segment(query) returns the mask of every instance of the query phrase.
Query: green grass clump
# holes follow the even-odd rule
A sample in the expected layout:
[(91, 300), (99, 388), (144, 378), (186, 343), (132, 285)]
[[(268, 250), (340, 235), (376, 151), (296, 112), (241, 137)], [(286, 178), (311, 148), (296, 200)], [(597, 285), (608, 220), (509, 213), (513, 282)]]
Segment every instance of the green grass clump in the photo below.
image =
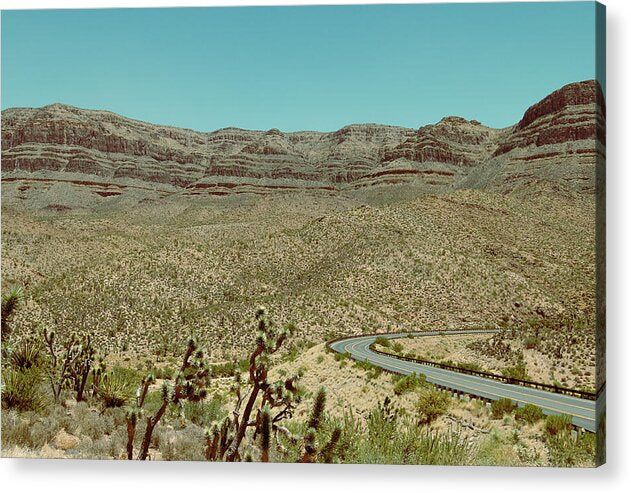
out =
[(505, 414), (509, 414), (513, 412), (517, 408), (517, 404), (510, 399), (506, 398), (500, 398), (500, 399), (493, 401), (491, 405), (491, 414), (494, 419), (501, 419)]
[(420, 426), (412, 416), (400, 416), (400, 413), (393, 412), (385, 407), (377, 407), (370, 412), (366, 430), (351, 413), (328, 424), (328, 428), (335, 425), (341, 428), (341, 437), (338, 447), (340, 461), (344, 463), (393, 464), (428, 464), (465, 465), (469, 464), (473, 455), (472, 446), (456, 432), (436, 432)]
[(368, 379), (375, 379), (379, 377), (383, 372), (382, 368), (371, 363), (366, 361), (362, 362), (363, 361), (355, 361), (354, 367), (364, 369), (367, 373)]
[(175, 373), (175, 369), (171, 367), (166, 366), (162, 367), (154, 367), (149, 371), (154, 375), (156, 379), (170, 380), (174, 378)]
[(196, 425), (203, 427), (215, 422), (218, 422), (224, 419), (227, 414), (226, 410), (224, 408), (225, 403), (223, 398), (215, 393), (210, 399), (197, 402), (192, 402), (186, 401), (183, 405), (183, 413), (186, 419)]
[(385, 348), (389, 348), (391, 345), (390, 341), (388, 338), (381, 336), (380, 336), (375, 339), (375, 345), (377, 345), (381, 346)]
[(567, 431), (563, 431), (555, 435), (548, 436), (546, 440), (546, 444), (548, 448), (551, 465), (557, 467), (593, 466), (595, 462), (596, 448), (596, 435), (592, 433), (583, 433), (573, 436)]
[(397, 375), (394, 379), (394, 393), (397, 395), (401, 395), (412, 391), (417, 389), (417, 388), (425, 383), (425, 376), (423, 375), (411, 374), (406, 376), (399, 376)]
[(516, 420), (530, 424), (533, 424), (544, 418), (543, 410), (538, 406), (531, 404), (526, 404), (525, 406), (517, 408), (514, 413)]
[(568, 415), (557, 415), (551, 414), (546, 417), (545, 424), (545, 429), (546, 433), (550, 436), (555, 436), (560, 433), (564, 431), (569, 431), (571, 428), (572, 417)]

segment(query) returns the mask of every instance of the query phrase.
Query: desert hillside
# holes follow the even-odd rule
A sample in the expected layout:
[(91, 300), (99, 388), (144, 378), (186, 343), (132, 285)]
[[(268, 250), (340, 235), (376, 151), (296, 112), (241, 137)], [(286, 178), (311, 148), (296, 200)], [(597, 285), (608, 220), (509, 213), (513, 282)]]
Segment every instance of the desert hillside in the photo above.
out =
[[(295, 322), (303, 342), (317, 342), (343, 334), (492, 326), (517, 327), (524, 338), (533, 322), (559, 327), (549, 336), (568, 350), (573, 344), (586, 365), (593, 369), (594, 356), (596, 163), (604, 148), (604, 106), (599, 87), (593, 80), (567, 85), (529, 108), (519, 123), (507, 129), (492, 129), (454, 116), (416, 130), (378, 125), (351, 125), (333, 133), (224, 130), (207, 133), (148, 124), (105, 112), (54, 105), (38, 109), (6, 109), (2, 114), (3, 289), (16, 283), (25, 287), (29, 300), (13, 321), (15, 334), (30, 334), (49, 326), (61, 333), (86, 328), (111, 352), (163, 354), (195, 332), (221, 358), (238, 357), (254, 336), (250, 324), (253, 307), (263, 302), (281, 323)], [(556, 321), (571, 315), (587, 330), (569, 329)]]

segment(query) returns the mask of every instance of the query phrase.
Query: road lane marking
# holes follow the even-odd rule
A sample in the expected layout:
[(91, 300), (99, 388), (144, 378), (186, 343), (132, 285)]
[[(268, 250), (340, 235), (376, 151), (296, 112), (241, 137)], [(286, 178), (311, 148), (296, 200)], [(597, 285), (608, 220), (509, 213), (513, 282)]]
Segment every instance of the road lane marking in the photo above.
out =
[[(505, 397), (526, 404), (538, 399), (564, 405), (573, 408), (585, 410), (591, 413), (595, 413), (595, 409), (588, 408), (565, 402), (560, 402), (556, 400), (541, 396), (535, 393), (526, 393), (510, 388), (504, 389), (508, 392), (532, 398), (528, 401), (513, 397), (509, 394), (501, 394), (473, 386), (475, 384), (467, 381), (458, 374), (450, 375), (456, 378), (460, 377), (460, 381), (447, 380), (435, 375), (438, 373), (449, 373), (449, 370), (440, 369), (441, 372), (435, 371), (439, 369), (420, 363), (407, 362), (411, 364), (418, 365), (430, 369), (429, 377), (433, 379), (453, 385), (458, 385), (471, 390), (488, 394), (498, 397)], [(394, 363), (401, 361), (394, 357), (389, 357), (372, 352), (367, 345), (361, 347), (357, 347), (370, 341), (375, 336), (367, 336), (360, 339), (346, 342), (341, 348), (346, 352), (358, 359), (362, 356), (367, 359), (370, 357), (376, 358), (380, 363), (385, 364), (401, 371), (417, 373), (414, 369), (400, 366)], [(545, 409), (563, 414), (568, 414), (574, 417), (594, 421), (594, 418), (587, 416), (557, 409), (545, 404), (541, 406)], [(491, 385), (480, 382), (474, 382), (497, 391), (502, 390), (496, 386)], [(353, 355), (352, 350), (356, 350), (358, 354)]]
[[(443, 373), (452, 373), (451, 377), (459, 379), (460, 382), (467, 383), (472, 383), (461, 375), (467, 375), (458, 373), (450, 370), (442, 369), (421, 363), (411, 362), (406, 362), (415, 365), (419, 365), (431, 369), (430, 372)], [(393, 356), (391, 357), (372, 352), (368, 346), (360, 348), (364, 350), (364, 357), (372, 356), (378, 358), (386, 359), (391, 366), (406, 371), (413, 371), (408, 368), (401, 367), (389, 362), (394, 361), (402, 361)], [(536, 392), (528, 393), (512, 388), (507, 388), (506, 390), (522, 396), (532, 396), (558, 404), (562, 402), (559, 399), (553, 399), (540, 395)], [(569, 399), (579, 399), (568, 396), (559, 395), (565, 399), (562, 403), (565, 405), (592, 412), (592, 408), (585, 407), (577, 404), (572, 403)], [(364, 339), (356, 342), (349, 342), (351, 349), (358, 350), (358, 345), (369, 340)], [(485, 383), (476, 381), (475, 383), (492, 389), (496, 389), (499, 387)], [(532, 389), (533, 391), (542, 392), (547, 392), (539, 389)], [(451, 383), (458, 384), (456, 380)], [(475, 377), (481, 379), (483, 377)]]

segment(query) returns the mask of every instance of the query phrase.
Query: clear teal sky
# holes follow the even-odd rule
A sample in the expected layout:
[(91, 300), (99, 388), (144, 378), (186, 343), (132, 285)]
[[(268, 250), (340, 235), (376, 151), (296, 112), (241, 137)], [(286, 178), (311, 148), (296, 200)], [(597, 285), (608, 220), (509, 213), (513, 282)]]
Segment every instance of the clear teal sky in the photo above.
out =
[(447, 115), (458, 115), (500, 128), (517, 122), (527, 107), (566, 83), (594, 78), (595, 8), (592, 2), (560, 3), (464, 4), (300, 7), (135, 9), (2, 11), (2, 108), (17, 106), (34, 107), (59, 102), (86, 108), (105, 109), (146, 121), (204, 130), (233, 126), (255, 129), (279, 128), (285, 131), (306, 129), (333, 130), (350, 123), (372, 122), (416, 127), (436, 121)]

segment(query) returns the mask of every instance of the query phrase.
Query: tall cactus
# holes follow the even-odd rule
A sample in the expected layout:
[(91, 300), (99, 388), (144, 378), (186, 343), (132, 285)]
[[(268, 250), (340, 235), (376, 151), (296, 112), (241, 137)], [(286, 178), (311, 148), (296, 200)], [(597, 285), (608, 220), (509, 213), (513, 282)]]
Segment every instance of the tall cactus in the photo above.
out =
[(216, 423), (211, 429), (206, 429), (205, 432), (206, 447), (205, 452), (205, 459), (211, 461), (215, 460), (219, 446), (220, 436), (219, 428)]
[(319, 453), (322, 462), (327, 463), (332, 463), (335, 455), (337, 446), (342, 434), (341, 428), (336, 427), (333, 431), (329, 440)]
[(324, 411), (326, 403), (326, 391), (322, 386), (318, 391), (315, 398), (312, 410), (308, 424), (308, 428), (312, 428), (316, 430), (319, 428), (322, 419), (322, 415)]
[(91, 371), (92, 377), (92, 386), (91, 393), (93, 397), (98, 395), (99, 390), (102, 380), (106, 374), (107, 366), (102, 356), (99, 356), (96, 362), (92, 367)]

